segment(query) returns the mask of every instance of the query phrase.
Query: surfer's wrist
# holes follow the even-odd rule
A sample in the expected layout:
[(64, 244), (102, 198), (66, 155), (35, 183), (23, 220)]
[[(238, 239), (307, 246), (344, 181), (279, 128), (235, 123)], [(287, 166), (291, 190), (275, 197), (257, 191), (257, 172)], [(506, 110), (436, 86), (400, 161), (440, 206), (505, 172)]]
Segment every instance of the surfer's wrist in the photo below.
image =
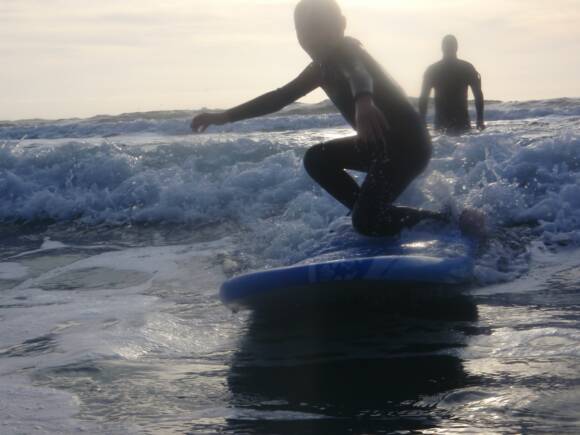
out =
[(213, 124), (216, 125), (222, 125), (230, 122), (230, 117), (227, 110), (222, 112), (217, 112), (213, 114)]

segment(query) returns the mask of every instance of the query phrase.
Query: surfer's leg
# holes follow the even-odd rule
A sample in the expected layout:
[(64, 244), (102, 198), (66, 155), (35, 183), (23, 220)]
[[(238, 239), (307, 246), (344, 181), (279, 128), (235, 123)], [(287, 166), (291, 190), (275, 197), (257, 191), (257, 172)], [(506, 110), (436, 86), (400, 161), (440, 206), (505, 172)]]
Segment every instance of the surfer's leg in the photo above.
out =
[(390, 236), (398, 234), (402, 229), (411, 227), (426, 219), (445, 221), (449, 218), (445, 214), (406, 207), (395, 206), (391, 204), (398, 198), (409, 185), (423, 170), (429, 159), (429, 155), (418, 158), (419, 164), (415, 161), (411, 162), (407, 159), (393, 159), (387, 162), (381, 162), (377, 159), (371, 165), (367, 176), (360, 190), (358, 199), (353, 210), (353, 226), (359, 233), (370, 236)]
[(358, 148), (356, 136), (334, 140), (311, 147), (306, 153), (304, 159), (304, 166), (309, 175), (326, 191), (350, 210), (352, 210), (359, 196), (360, 188), (356, 181), (344, 169), (349, 169), (367, 172), (370, 162), (370, 158)]
[(374, 237), (379, 237), (394, 236), (400, 233), (403, 229), (412, 227), (416, 225), (421, 221), (429, 219), (444, 222), (448, 222), (448, 218), (445, 214), (430, 211), (398, 206), (388, 205), (384, 207), (368, 210), (367, 208), (366, 213), (359, 211), (355, 214), (353, 211), (353, 227), (361, 234)]

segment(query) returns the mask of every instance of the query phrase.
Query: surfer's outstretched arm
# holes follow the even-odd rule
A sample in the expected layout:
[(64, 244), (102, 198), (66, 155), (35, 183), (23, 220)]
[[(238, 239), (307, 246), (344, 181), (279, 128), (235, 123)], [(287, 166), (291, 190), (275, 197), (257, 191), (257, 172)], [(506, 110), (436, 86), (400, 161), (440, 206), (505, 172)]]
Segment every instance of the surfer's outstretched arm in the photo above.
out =
[(223, 112), (213, 113), (202, 113), (194, 117), (191, 124), (191, 127), (194, 133), (200, 133), (204, 131), (211, 125), (221, 125), (227, 123), (253, 118), (276, 112), (307, 94), (320, 86), (320, 74), (318, 68), (315, 64), (310, 64), (298, 77), (284, 86), (240, 105)]

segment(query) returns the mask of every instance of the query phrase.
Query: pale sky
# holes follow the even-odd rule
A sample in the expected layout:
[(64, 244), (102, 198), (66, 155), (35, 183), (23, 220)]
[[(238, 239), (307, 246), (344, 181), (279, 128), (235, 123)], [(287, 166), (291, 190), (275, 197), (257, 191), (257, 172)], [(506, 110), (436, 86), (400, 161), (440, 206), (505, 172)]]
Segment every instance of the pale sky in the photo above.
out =
[[(229, 107), (282, 85), (296, 76), (309, 61), (296, 42), (293, 23), (293, 9), (296, 1), (275, 0), (0, 0), (0, 119), (79, 117), (137, 111)], [(347, 34), (357, 37), (404, 89), (409, 96), (418, 96), (424, 69), (440, 58), (440, 40), (446, 33), (454, 33), (460, 41), (460, 57), (473, 63), (483, 76), (484, 93), (487, 99), (522, 100), (580, 96), (580, 0), (341, 0), (348, 23)], [(305, 98), (305, 102), (317, 102), (326, 97), (318, 91)]]

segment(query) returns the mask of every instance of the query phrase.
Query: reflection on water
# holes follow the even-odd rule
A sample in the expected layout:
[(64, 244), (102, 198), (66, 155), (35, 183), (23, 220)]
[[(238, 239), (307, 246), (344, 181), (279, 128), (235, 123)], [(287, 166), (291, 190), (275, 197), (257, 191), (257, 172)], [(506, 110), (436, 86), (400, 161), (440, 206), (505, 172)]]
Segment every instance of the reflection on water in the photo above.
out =
[(476, 306), (466, 296), (445, 301), (445, 307), (431, 307), (443, 309), (451, 319), (453, 314), (462, 320), (410, 319), (385, 314), (373, 309), (357, 310), (357, 316), (347, 307), (330, 311), (279, 313), (275, 316), (254, 315), (234, 357), (226, 382), (232, 394), (231, 407), (251, 411), (243, 418), (230, 418), (228, 422), (231, 432), (256, 434), (385, 433), (390, 431), (434, 428), (445, 415), (439, 415), (433, 406), (421, 400), (425, 397), (475, 384), (477, 380), (466, 375), (456, 350), (465, 346), (469, 330), (466, 316), (475, 321), (477, 314)]
[[(275, 316), (231, 316), (213, 300), (195, 299), (195, 304), (185, 304), (175, 308), (182, 325), (193, 326), (190, 337), (182, 337), (185, 343), (197, 344), (179, 351), (175, 334), (171, 348), (134, 360), (82, 361), (73, 366), (52, 367), (35, 371), (37, 383), (69, 391), (80, 398), (82, 418), (92, 421), (135, 425), (140, 433), (163, 434), (326, 434), (415, 433), (579, 433), (578, 405), (580, 396), (578, 385), (578, 310), (567, 306), (540, 308), (536, 302), (545, 298), (543, 289), (528, 294), (527, 304), (517, 303), (508, 294), (474, 295), (477, 308), (469, 297), (425, 304), (421, 318), (411, 318), (412, 306), (393, 309), (408, 315), (382, 314), (384, 307), (374, 306), (297, 312), (290, 309), (277, 311)], [(46, 359), (62, 338), (57, 332), (5, 349), (0, 358), (13, 359), (28, 355)], [(213, 346), (198, 337), (216, 330), (225, 339)], [(201, 318), (206, 311), (220, 317)], [(153, 323), (149, 331), (159, 329), (160, 323)], [(522, 295), (511, 293), (517, 302)], [(180, 335), (188, 330), (179, 326)]]

